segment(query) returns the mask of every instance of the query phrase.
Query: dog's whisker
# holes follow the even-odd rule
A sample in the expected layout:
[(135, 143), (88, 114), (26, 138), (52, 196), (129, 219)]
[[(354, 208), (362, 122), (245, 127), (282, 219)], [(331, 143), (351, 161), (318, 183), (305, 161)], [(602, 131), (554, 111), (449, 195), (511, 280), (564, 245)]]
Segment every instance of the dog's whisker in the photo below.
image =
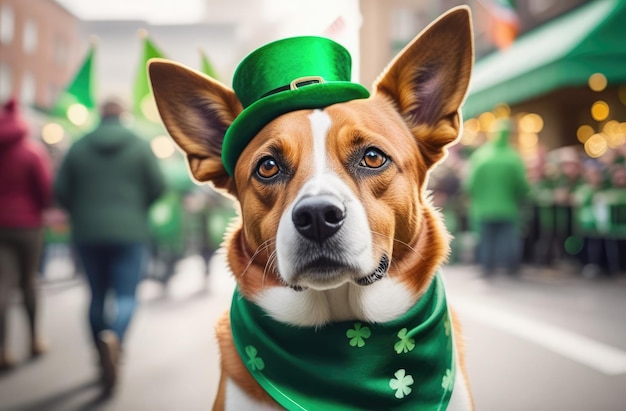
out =
[[(394, 238), (392, 242), (397, 243), (405, 247), (418, 256), (422, 261), (426, 261), (426, 260), (419, 250), (418, 250), (409, 244), (401, 240)], [(387, 238), (388, 236), (385, 235), (376, 231), (372, 230), (372, 234)], [(392, 258), (391, 261), (394, 265), (397, 269), (399, 267), (398, 266)]]
[(246, 273), (254, 261), (257, 256), (263, 251), (269, 249), (269, 248), (275, 241), (275, 239), (271, 238), (262, 243), (262, 244), (258, 246), (254, 253), (249, 260), (246, 266), (242, 272), (240, 277), (244, 277)]

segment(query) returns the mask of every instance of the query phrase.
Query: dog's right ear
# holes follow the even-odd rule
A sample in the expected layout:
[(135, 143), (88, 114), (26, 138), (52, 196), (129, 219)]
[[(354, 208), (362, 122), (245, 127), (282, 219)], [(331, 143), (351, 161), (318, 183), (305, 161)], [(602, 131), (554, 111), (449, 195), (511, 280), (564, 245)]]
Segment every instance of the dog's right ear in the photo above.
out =
[(224, 168), (221, 158), (222, 143), (226, 130), (243, 109), (233, 90), (223, 85), (219, 82), (201, 73), (174, 62), (163, 59), (151, 59), (148, 64), (148, 70), (153, 92), (161, 118), (168, 132), (185, 154), (193, 177), (200, 182), (211, 182), (216, 187), (227, 191), (231, 194), (236, 195), (233, 181)]

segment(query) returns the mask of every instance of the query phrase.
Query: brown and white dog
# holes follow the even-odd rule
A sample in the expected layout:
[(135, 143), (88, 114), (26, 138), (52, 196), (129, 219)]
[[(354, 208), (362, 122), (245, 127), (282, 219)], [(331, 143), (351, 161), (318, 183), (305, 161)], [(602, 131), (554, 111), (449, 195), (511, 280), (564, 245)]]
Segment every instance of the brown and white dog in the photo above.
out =
[[(174, 140), (186, 154), (191, 173), (198, 182), (208, 182), (237, 199), (240, 205), (241, 220), (225, 241), (228, 263), (243, 297), (255, 303), (278, 322), (311, 328), (349, 319), (381, 324), (398, 318), (417, 303), (446, 259), (449, 237), (425, 190), (429, 172), (446, 154), (445, 148), (459, 137), (462, 122), (459, 110), (467, 91), (473, 59), (472, 32), (468, 7), (459, 7), (445, 14), (419, 34), (393, 61), (374, 84), (372, 96), (313, 110), (299, 110), (284, 114), (267, 124), (243, 150), (230, 177), (221, 161), (221, 148), (226, 129), (243, 109), (233, 90), (213, 79), (178, 64), (163, 60), (151, 61), (149, 68), (154, 94), (163, 121)], [(216, 327), (221, 355), (221, 379), (214, 409), (244, 410), (280, 408), (252, 377), (234, 347), (229, 316), (225, 315)], [(294, 214), (301, 208), (303, 199), (320, 199), (336, 211), (316, 223), (340, 228), (317, 227), (332, 240), (332, 245), (311, 247), (305, 237), (316, 234), (304, 233)], [(458, 372), (448, 410), (474, 409), (466, 376), (459, 323), (452, 314)], [(259, 165), (259, 161), (278, 154), (291, 165), (291, 172), (277, 184), (267, 184), (257, 173), (281, 173), (272, 161)], [(311, 270), (311, 261), (324, 261), (327, 266)]]

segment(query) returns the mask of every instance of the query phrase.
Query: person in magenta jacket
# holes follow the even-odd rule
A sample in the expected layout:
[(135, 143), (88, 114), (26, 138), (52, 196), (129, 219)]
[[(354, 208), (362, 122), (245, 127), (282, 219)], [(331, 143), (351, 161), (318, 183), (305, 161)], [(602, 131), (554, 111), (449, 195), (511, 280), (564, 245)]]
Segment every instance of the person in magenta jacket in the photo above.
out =
[(6, 348), (7, 309), (14, 284), (19, 284), (27, 312), (31, 339), (30, 352), (32, 356), (38, 356), (45, 351), (44, 345), (37, 332), (36, 314), (37, 310), (36, 275), (38, 269), (43, 235), (43, 211), (52, 203), (52, 180), (50, 162), (46, 149), (40, 143), (28, 138), (28, 125), (20, 113), (17, 101), (13, 98), (4, 105), (0, 114), (0, 370), (10, 368), (14, 363)]

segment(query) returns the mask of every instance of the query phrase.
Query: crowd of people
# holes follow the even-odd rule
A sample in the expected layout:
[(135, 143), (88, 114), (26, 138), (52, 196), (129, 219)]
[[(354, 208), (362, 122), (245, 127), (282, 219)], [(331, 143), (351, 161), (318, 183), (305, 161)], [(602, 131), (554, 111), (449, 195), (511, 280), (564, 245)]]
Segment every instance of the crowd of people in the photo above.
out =
[[(453, 242), (451, 262), (467, 261), (467, 254), (471, 255), (470, 260), (481, 264), (485, 275), (492, 274), (496, 264), (505, 266), (510, 273), (518, 273), (519, 263), (541, 267), (558, 268), (564, 263), (585, 277), (613, 276), (626, 271), (626, 200), (626, 153), (623, 147), (609, 150), (599, 158), (591, 158), (576, 146), (561, 147), (550, 151), (540, 150), (530, 158), (522, 158), (509, 140), (515, 134), (507, 120), (492, 133), (491, 139), (477, 149), (461, 145), (451, 146), (449, 155), (432, 176), (429, 188), (433, 191), (435, 204), (441, 208), (448, 228), (456, 238)], [(475, 241), (462, 241), (467, 232)], [(466, 253), (468, 247), (473, 247), (475, 252)]]

